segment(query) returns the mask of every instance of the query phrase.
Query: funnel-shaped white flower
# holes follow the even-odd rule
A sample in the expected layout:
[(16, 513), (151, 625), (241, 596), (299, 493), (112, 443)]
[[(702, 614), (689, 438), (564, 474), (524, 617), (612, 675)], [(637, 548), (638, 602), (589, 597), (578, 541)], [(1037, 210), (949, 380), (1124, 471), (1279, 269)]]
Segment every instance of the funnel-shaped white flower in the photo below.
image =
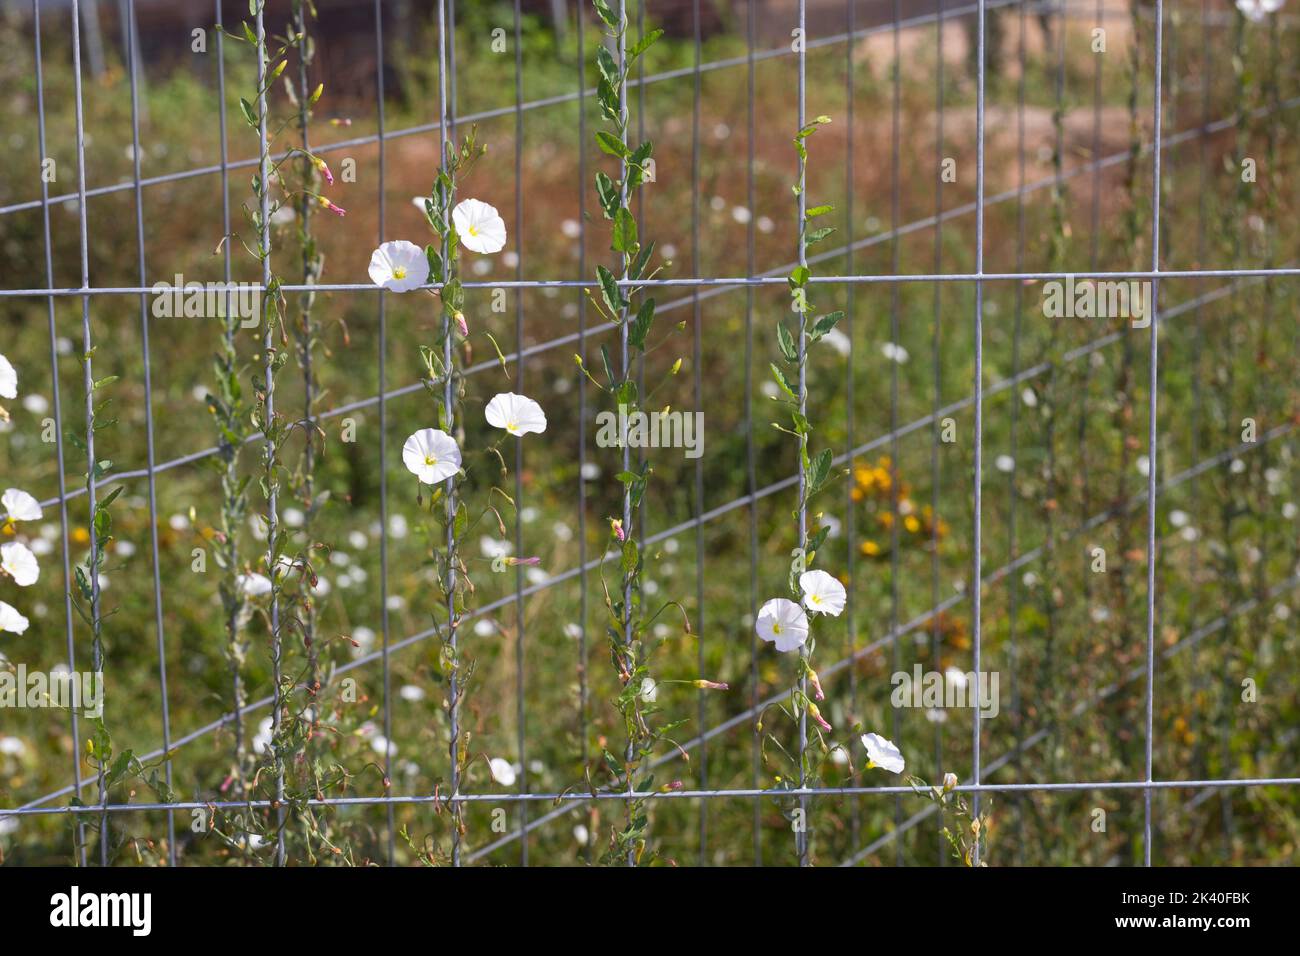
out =
[(806, 613), (799, 605), (787, 599), (778, 598), (766, 602), (761, 608), (755, 625), (758, 636), (765, 641), (774, 643), (778, 651), (784, 652), (792, 651), (804, 644), (808, 637), (809, 625)]
[(487, 422), (494, 427), (501, 428), (513, 435), (520, 436), (530, 433), (543, 433), (548, 425), (544, 411), (536, 401), (525, 396), (512, 393), (499, 393), (486, 406), (485, 413)]
[(875, 733), (867, 733), (860, 738), (866, 750), (868, 759), (868, 768), (877, 767), (896, 774), (902, 773), (905, 767), (905, 760), (899, 749), (889, 740)]
[(0, 353), (0, 398), (13, 399), (17, 397), (17, 373), (13, 366), (4, 355)]
[(505, 245), (507, 236), (505, 223), (495, 207), (473, 198), (464, 200), (454, 207), (452, 215), (456, 232), (462, 245), (474, 252), (488, 254), (499, 252)]
[(429, 266), (425, 251), (415, 244), (405, 240), (384, 242), (372, 254), (369, 266), (369, 275), (374, 283), (390, 291), (402, 293), (416, 289), (424, 285), (429, 276)]
[(803, 594), (803, 605), (811, 612), (837, 616), (843, 611), (846, 603), (846, 590), (843, 584), (831, 574), (821, 570), (812, 570), (800, 574), (799, 584)]
[(0, 498), (0, 505), (4, 512), (4, 520), (14, 522), (39, 520), (42, 516), (43, 512), (37, 500), (27, 492), (14, 488), (7, 488)]
[(39, 566), (35, 555), (24, 543), (14, 541), (0, 545), (0, 570), (12, 577), (17, 585), (24, 587), (34, 584), (39, 576)]
[(29, 620), (13, 607), (6, 602), (0, 601), (0, 632), (6, 631), (18, 634), (24, 633), (29, 625)]
[(432, 485), (452, 477), (459, 471), (462, 461), (461, 453), (454, 439), (446, 433), (438, 429), (426, 428), (413, 433), (406, 441), (403, 448), (403, 459), (406, 466), (423, 483)]

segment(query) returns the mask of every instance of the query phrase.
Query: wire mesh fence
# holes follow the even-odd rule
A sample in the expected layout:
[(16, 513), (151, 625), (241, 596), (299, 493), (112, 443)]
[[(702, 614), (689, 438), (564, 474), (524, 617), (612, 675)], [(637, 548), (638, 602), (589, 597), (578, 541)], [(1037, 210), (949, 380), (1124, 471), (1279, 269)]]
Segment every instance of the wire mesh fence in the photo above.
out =
[[(209, 10), (193, 35), (214, 75), (219, 160), (144, 176), (160, 111), (147, 94), (136, 1), (121, 4), (123, 82), (84, 88), (84, 5), (33, 2), (22, 23), (34, 57), (32, 169), (71, 144), (76, 190), (38, 173), (39, 199), (6, 195), (0, 217), (36, 224), (11, 239), (35, 264), (0, 288), (25, 344), (35, 326), (18, 303), (44, 307), (52, 428), (44, 446), (15, 447), (5, 467), (48, 488), (38, 508), (56, 510), (61, 602), (32, 631), (62, 630), (65, 668), (119, 681), (100, 713), (24, 713), (26, 734), (59, 738), (68, 784), (16, 737), (1, 831), (18, 859), (169, 863), (223, 854), (251, 862), (532, 863), (692, 859), (706, 863), (948, 863), (954, 840), (959, 863), (1161, 861), (1161, 829), (1180, 834), (1168, 860), (1266, 859), (1269, 826), (1295, 825), (1294, 696), (1285, 691), (1296, 573), (1294, 308), (1284, 169), (1294, 147), (1293, 23), (1285, 13), (1214, 5), (987, 2), (921, 10), (850, 3), (736, 4), (726, 30), (705, 38), (705, 5), (577, 4), (540, 30), (528, 5), (432, 4), (427, 85), (395, 63), (389, 4), (368, 4), (374, 99), (324, 123), (308, 5)], [(468, 449), (483, 432), (453, 412), (498, 374), (513, 393), (546, 393), (552, 445), (512, 437), (497, 450), (503, 485), (404, 483), (393, 438), (434, 422)], [(409, 146), (425, 179), (418, 221), (444, 219), (428, 252), (441, 319), (372, 282), (358, 282), (358, 207), (370, 207), (376, 246), (416, 221), (389, 173), (389, 150)], [(470, 188), (513, 200), (505, 274), (453, 275), (448, 169), (475, 128), (493, 145)], [(787, 580), (792, 547), (847, 583), (844, 611), (792, 665), (754, 633), (765, 599)], [(170, 256), (160, 228), (170, 208), (198, 207), (220, 281), (258, 294), (260, 315), (196, 324), (177, 335), (155, 308), (213, 265)], [(615, 384), (706, 414), (700, 455), (599, 442), (594, 423)], [(615, 169), (632, 235), (664, 234), (661, 268), (601, 272), (609, 198), (590, 174)], [(799, 381), (764, 382), (791, 290), (832, 299), (844, 316), (810, 344), (802, 311), (793, 346)], [(128, 177), (92, 187), (87, 144), (112, 135), (85, 103), (129, 88)], [(200, 408), (225, 426), (211, 446), (177, 404), (185, 393), (184, 335), (219, 349), (225, 343)], [(636, 348), (631, 297), (665, 297), (649, 312), (690, 341), (676, 363)], [(134, 464), (116, 465), (101, 449), (118, 444), (103, 391), (139, 406)], [(868, 730), (899, 741), (914, 777), (884, 783), (857, 741)], [(783, 387), (796, 413), (799, 455), (769, 440), (768, 406)], [(123, 218), (134, 262), (97, 243), (94, 199)], [(133, 531), (148, 557), (123, 554), (110, 510), (119, 497), (144, 515)], [(913, 669), (938, 678), (939, 704), (898, 702)], [(1132, 289), (1121, 311), (1083, 311), (1079, 290)], [(810, 432), (842, 483), (816, 501)], [(634, 680), (650, 637), (670, 645), (663, 674)], [(72, 107), (52, 114), (45, 76), (59, 57)], [(953, 684), (973, 693), (992, 676), (993, 698), (956, 710), (941, 701)], [(396, 76), (402, 97), (433, 118), (389, 128)], [(633, 607), (671, 603), (689, 623), (633, 622)], [(651, 126), (662, 146), (640, 192), (630, 188)], [(455, 337), (453, 293), (488, 340)], [(1075, 797), (1056, 833), (1041, 820), (1056, 795)], [(645, 53), (659, 17), (672, 35), (661, 63)], [(627, 537), (640, 545), (612, 598), (605, 573), (627, 557)], [(335, 198), (348, 206), (348, 239), (328, 237)], [(281, 82), (298, 124), (273, 125)], [(256, 395), (236, 428), (237, 393), (222, 376)], [(1202, 815), (1218, 795), (1218, 846)], [(623, 140), (593, 139), (603, 114)], [(261, 568), (268, 595), (242, 592)], [(276, 381), (291, 357), (302, 381)], [(635, 741), (657, 714), (669, 727)], [(813, 138), (809, 114), (833, 120)], [(303, 159), (306, 185), (285, 184)]]

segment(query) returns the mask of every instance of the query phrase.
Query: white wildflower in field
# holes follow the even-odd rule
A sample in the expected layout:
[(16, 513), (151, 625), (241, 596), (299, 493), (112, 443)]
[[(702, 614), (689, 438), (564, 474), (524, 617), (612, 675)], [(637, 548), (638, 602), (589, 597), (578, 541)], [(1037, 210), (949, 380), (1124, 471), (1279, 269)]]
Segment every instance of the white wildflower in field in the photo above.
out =
[(7, 488), (0, 498), (0, 505), (4, 510), (4, 520), (8, 522), (28, 521), (39, 520), (42, 516), (42, 510), (36, 499), (27, 492), (14, 488)]
[(0, 570), (11, 577), (18, 586), (26, 587), (35, 583), (39, 576), (39, 566), (35, 555), (24, 543), (14, 541), (0, 545)]
[(867, 752), (868, 762), (868, 769), (877, 767), (896, 774), (902, 773), (905, 766), (905, 760), (898, 748), (889, 740), (875, 733), (867, 733), (860, 738)]
[(504, 758), (494, 757), (489, 760), (490, 771), (495, 781), (504, 786), (512, 786), (516, 781), (517, 775), (511, 763)]
[(809, 625), (806, 613), (799, 605), (785, 598), (778, 598), (766, 602), (760, 609), (755, 627), (758, 635), (762, 640), (773, 643), (779, 652), (788, 652), (796, 649), (806, 642), (809, 631)]
[(840, 581), (826, 571), (814, 570), (800, 574), (799, 585), (803, 594), (803, 606), (810, 612), (838, 616), (844, 609), (846, 602), (846, 589)]
[(421, 287), (426, 283), (429, 273), (428, 261), (424, 249), (404, 239), (382, 243), (372, 254), (369, 266), (369, 276), (376, 285), (393, 292), (404, 293)]
[(17, 397), (17, 374), (15, 368), (4, 355), (0, 353), (0, 398), (13, 399)]
[(461, 244), (473, 252), (487, 254), (499, 252), (505, 245), (507, 236), (505, 223), (496, 208), (473, 198), (464, 200), (455, 206), (452, 212), (453, 223)]
[(423, 483), (432, 485), (454, 476), (460, 469), (462, 461), (460, 449), (453, 438), (439, 429), (426, 428), (413, 433), (406, 441), (403, 448), (403, 459), (407, 468)]
[(528, 397), (509, 392), (496, 394), (486, 406), (485, 415), (488, 424), (494, 427), (503, 429), (516, 437), (531, 433), (541, 433), (546, 430), (547, 420), (544, 412), (539, 403)]
[(6, 631), (17, 634), (21, 634), (25, 632), (29, 624), (29, 620), (12, 606), (0, 600), (0, 632)]

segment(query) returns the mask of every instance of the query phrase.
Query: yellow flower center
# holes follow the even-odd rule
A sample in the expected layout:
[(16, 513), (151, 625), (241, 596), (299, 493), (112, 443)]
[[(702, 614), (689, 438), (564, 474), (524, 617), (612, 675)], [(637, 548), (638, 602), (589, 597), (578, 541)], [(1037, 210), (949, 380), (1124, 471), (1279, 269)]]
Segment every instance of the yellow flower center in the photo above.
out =
[(814, 594), (810, 596), (810, 601), (815, 604), (821, 604), (821, 599), (819, 595)]
[(513, 434), (518, 434), (518, 426), (517, 422), (513, 421), (508, 421), (506, 425), (507, 431)]
[(468, 231), (468, 235), (477, 237), (478, 233), (478, 230), (476, 225), (470, 225)]
[(393, 272), (394, 278), (398, 279), (402, 279), (406, 278), (407, 270), (403, 267), (396, 267)]
[(438, 458), (430, 454), (425, 456), (425, 464), (429, 466), (435, 466), (438, 462)]
[(774, 622), (772, 630), (774, 635), (780, 634), (782, 629), (779, 622)]

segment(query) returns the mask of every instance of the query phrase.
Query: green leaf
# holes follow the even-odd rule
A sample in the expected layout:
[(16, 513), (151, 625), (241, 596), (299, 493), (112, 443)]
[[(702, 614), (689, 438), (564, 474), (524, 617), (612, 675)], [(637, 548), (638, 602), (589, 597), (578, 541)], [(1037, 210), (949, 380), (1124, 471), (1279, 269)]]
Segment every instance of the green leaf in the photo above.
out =
[(627, 304), (619, 288), (617, 281), (611, 272), (605, 266), (597, 266), (597, 270), (603, 299), (612, 314), (616, 317)]
[(256, 128), (259, 124), (253, 107), (247, 99), (241, 98), (239, 102), (242, 112), (247, 123), (252, 127)]
[(601, 171), (596, 173), (596, 184), (600, 203), (607, 219), (613, 219), (620, 205), (621, 198), (618, 187), (610, 177)]
[(612, 244), (613, 250), (621, 253), (632, 254), (637, 250), (637, 228), (635, 219), (626, 207), (620, 207), (615, 214)]
[(621, 566), (624, 573), (628, 574), (635, 570), (638, 564), (639, 558), (639, 549), (634, 539), (628, 538), (624, 543), (622, 551), (622, 555)]
[(805, 216), (808, 220), (828, 213), (834, 210), (834, 206), (829, 204), (816, 206), (805, 211)]
[(606, 0), (592, 0), (598, 15), (610, 27), (616, 29), (620, 26), (620, 21), (618, 16), (609, 6)]
[(824, 227), (807, 233), (805, 236), (805, 246), (809, 246), (826, 238), (835, 231), (834, 227)]
[(770, 367), (773, 373), (776, 382), (782, 391), (791, 399), (797, 401), (798, 399), (797, 393), (788, 380), (784, 372), (775, 363), (770, 363)]
[(647, 337), (653, 320), (655, 309), (655, 300), (651, 298), (644, 301), (638, 311), (630, 328), (628, 337), (629, 345), (644, 351)]
[(812, 331), (812, 336), (814, 340), (818, 340), (834, 329), (837, 323), (843, 318), (845, 313), (842, 311), (836, 311), (822, 316), (818, 318)]
[(603, 77), (613, 86), (617, 87), (623, 78), (614, 58), (606, 46), (602, 45), (597, 48), (596, 58), (598, 67)]
[(661, 37), (664, 33), (664, 29), (655, 29), (643, 36), (631, 49), (628, 55), (630, 59), (634, 59), (643, 53)]
[(810, 270), (805, 266), (801, 265), (795, 267), (791, 272), (788, 281), (791, 289), (800, 288), (806, 285), (810, 277)]
[(632, 155), (621, 139), (608, 131), (597, 131), (596, 136), (598, 145), (603, 152), (619, 158), (626, 158)]
[(629, 277), (634, 280), (640, 279), (643, 275), (655, 245), (654, 239), (641, 247), (629, 269)]
[(809, 480), (810, 492), (815, 492), (821, 488), (829, 477), (833, 455), (829, 447), (812, 460), (809, 471)]
[(778, 322), (778, 342), (782, 353), (789, 362), (794, 363), (798, 361), (798, 353), (791, 333), (783, 322)]

